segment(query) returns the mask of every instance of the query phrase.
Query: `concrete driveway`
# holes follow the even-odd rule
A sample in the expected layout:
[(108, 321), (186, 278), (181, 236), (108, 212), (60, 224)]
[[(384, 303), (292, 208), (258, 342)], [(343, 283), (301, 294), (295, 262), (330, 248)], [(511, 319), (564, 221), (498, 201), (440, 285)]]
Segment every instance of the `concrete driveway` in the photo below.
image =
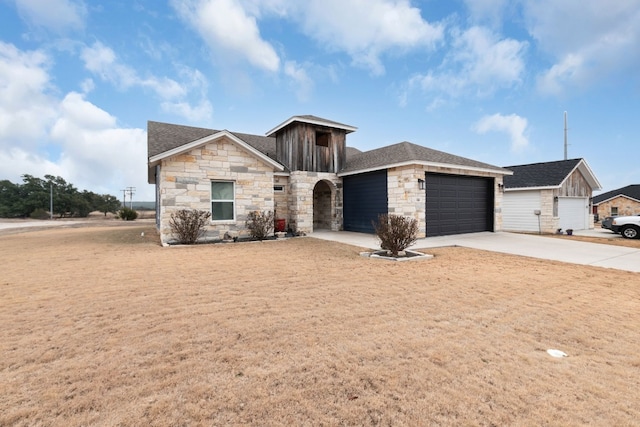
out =
[[(575, 264), (596, 266), (636, 272), (640, 272), (640, 249), (611, 245), (583, 242), (575, 240), (550, 238), (542, 236), (502, 232), (484, 232), (461, 235), (434, 237), (419, 240), (411, 249), (425, 249), (452, 246), (457, 246), (542, 259), (552, 260)], [(379, 249), (379, 245), (374, 235), (360, 233), (346, 232), (316, 231), (310, 235), (311, 237), (340, 242), (370, 249)], [(599, 230), (588, 230), (584, 233), (599, 233)], [(612, 237), (610, 232), (606, 231), (608, 237)]]

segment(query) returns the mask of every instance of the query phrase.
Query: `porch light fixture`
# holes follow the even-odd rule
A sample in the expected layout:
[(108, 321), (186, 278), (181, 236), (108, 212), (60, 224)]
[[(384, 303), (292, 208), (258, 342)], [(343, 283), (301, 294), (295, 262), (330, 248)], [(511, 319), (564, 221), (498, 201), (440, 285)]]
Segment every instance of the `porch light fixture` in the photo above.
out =
[(420, 190), (425, 190), (425, 180), (421, 179), (418, 179), (418, 185)]
[(504, 185), (503, 183), (499, 183), (498, 186), (498, 188), (500, 192), (504, 192)]

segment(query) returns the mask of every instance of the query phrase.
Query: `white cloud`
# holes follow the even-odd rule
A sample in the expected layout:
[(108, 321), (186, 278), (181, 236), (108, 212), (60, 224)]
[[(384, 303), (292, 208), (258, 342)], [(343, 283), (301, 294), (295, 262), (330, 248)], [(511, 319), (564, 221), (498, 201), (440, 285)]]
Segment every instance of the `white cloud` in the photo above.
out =
[[(162, 100), (162, 109), (177, 114), (192, 122), (205, 122), (210, 120), (212, 113), (212, 108), (207, 98), (208, 81), (199, 70), (189, 68), (185, 66), (177, 66), (180, 82), (168, 77), (161, 77), (150, 75), (142, 78), (135, 69), (119, 61), (114, 51), (100, 42), (96, 42), (90, 47), (86, 47), (82, 50), (81, 55), (87, 69), (122, 90), (126, 90), (135, 87), (139, 87), (151, 90)], [(191, 105), (189, 97), (197, 97), (196, 106)]]
[(85, 4), (81, 1), (65, 0), (15, 0), (17, 9), (21, 17), (30, 24), (37, 27), (41, 27), (56, 32), (62, 32), (69, 29), (80, 29), (84, 27), (87, 11)]
[(504, 115), (498, 113), (482, 118), (471, 128), (479, 134), (484, 134), (490, 132), (499, 132), (506, 133), (510, 137), (511, 150), (515, 152), (521, 151), (528, 147), (529, 143), (526, 133), (528, 124), (527, 119), (514, 114), (508, 115)]
[(172, 0), (171, 4), (185, 22), (194, 28), (213, 51), (227, 60), (238, 59), (244, 59), (254, 66), (272, 72), (278, 71), (280, 64), (280, 59), (272, 45), (261, 38), (256, 16), (250, 15), (238, 0)]
[(491, 94), (500, 88), (509, 88), (520, 83), (525, 70), (524, 55), (528, 43), (510, 39), (501, 39), (494, 33), (485, 27), (472, 27), (463, 32), (456, 30), (452, 31), (453, 39), (451, 49), (438, 70), (412, 77), (409, 82), (409, 87), (417, 86), (428, 92), (442, 93), (454, 98), (474, 91), (476, 96), (485, 96)]
[(48, 94), (51, 90), (50, 78), (47, 70), (49, 62), (48, 56), (40, 51), (21, 51), (12, 45), (0, 42), (0, 148), (5, 148), (15, 145), (20, 145), (26, 149), (35, 148), (38, 144), (39, 139), (46, 133), (46, 128), (56, 116), (55, 100)]
[(444, 26), (440, 24), (432, 24), (423, 19), (419, 8), (411, 6), (409, 0), (310, 0), (303, 2), (287, 0), (172, 0), (173, 7), (186, 22), (195, 29), (216, 55), (223, 60), (244, 59), (255, 67), (274, 72), (280, 69), (280, 59), (273, 45), (262, 38), (257, 21), (271, 15), (293, 22), (303, 34), (317, 42), (321, 47), (330, 51), (345, 52), (351, 57), (354, 65), (369, 69), (375, 74), (382, 74), (386, 70), (380, 57), (386, 54), (397, 55), (418, 48), (432, 49), (443, 38)]
[(59, 165), (65, 179), (80, 188), (85, 188), (97, 193), (112, 192), (114, 188), (123, 188), (127, 186), (135, 186), (139, 189), (140, 195), (153, 193), (146, 188), (146, 169), (140, 165), (146, 165), (146, 132), (142, 129), (128, 129), (118, 127), (116, 118), (93, 104), (85, 100), (82, 94), (71, 92), (60, 102), (60, 115), (51, 129), (50, 135), (52, 140), (61, 147)]
[[(3, 174), (0, 178), (19, 183), (24, 173), (39, 177), (49, 174), (62, 177), (79, 188), (101, 193), (129, 186), (138, 186), (140, 200), (153, 200), (153, 188), (146, 183), (146, 132), (142, 129), (126, 129), (119, 126), (115, 117), (86, 100), (83, 94), (71, 92), (61, 100), (55, 96), (58, 89), (52, 86), (48, 69), (50, 59), (40, 51), (22, 51), (11, 45), (0, 42), (0, 162)], [(90, 87), (85, 81), (82, 86)]]
[(285, 74), (292, 79), (295, 92), (299, 101), (309, 101), (314, 84), (305, 69), (295, 61), (286, 61), (284, 69)]
[(380, 56), (384, 54), (396, 54), (418, 48), (433, 48), (443, 37), (443, 26), (439, 24), (431, 24), (423, 19), (419, 9), (413, 6), (406, 0), (311, 0), (300, 4), (294, 9), (294, 19), (299, 20), (304, 32), (328, 49), (347, 52), (352, 58), (355, 65), (368, 68), (375, 74), (384, 74), (384, 68)]
[(621, 0), (613, 2), (603, 2), (599, 0), (565, 0), (560, 2), (552, 0), (541, 0), (534, 2), (524, 2), (524, 12), (528, 30), (542, 51), (554, 58), (556, 62), (539, 76), (539, 88), (546, 93), (559, 94), (569, 87), (583, 87), (611, 76), (623, 70), (632, 70), (640, 66), (640, 51), (637, 47), (640, 43), (640, 3), (635, 0)]
[(99, 42), (95, 42), (91, 47), (86, 47), (82, 50), (81, 55), (87, 69), (107, 81), (122, 89), (127, 89), (133, 86), (139, 86), (151, 89), (159, 96), (164, 99), (173, 99), (185, 96), (186, 91), (179, 83), (172, 79), (165, 77), (148, 76), (144, 78), (139, 76), (137, 72), (132, 68), (118, 61), (115, 52), (110, 48)]
[(473, 22), (486, 22), (494, 26), (499, 26), (502, 22), (504, 13), (508, 8), (509, 4), (508, 0), (464, 0), (464, 2), (468, 8), (470, 17)]
[(162, 111), (183, 117), (193, 123), (205, 123), (210, 121), (213, 114), (213, 107), (209, 101), (203, 98), (198, 105), (194, 105), (184, 102), (170, 102), (166, 101), (161, 103)]

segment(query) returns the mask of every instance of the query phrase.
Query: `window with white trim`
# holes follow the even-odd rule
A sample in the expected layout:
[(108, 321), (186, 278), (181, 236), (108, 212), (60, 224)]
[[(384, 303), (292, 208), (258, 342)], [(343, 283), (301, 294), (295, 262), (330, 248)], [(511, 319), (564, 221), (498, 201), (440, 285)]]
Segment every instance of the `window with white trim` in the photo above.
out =
[(611, 209), (611, 216), (618, 216), (618, 207), (616, 206), (612, 206)]
[(228, 181), (211, 181), (211, 215), (212, 221), (233, 221), (235, 218), (235, 193), (234, 182)]

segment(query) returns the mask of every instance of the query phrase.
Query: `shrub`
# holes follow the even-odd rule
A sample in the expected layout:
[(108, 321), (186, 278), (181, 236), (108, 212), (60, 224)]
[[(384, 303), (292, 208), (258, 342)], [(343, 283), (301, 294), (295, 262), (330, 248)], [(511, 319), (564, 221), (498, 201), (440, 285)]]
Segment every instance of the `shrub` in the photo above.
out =
[(38, 208), (39, 209), (35, 209), (30, 215), (31, 220), (32, 219), (36, 219), (41, 220), (47, 219), (51, 218), (49, 212), (45, 211), (44, 209)]
[(200, 237), (204, 234), (206, 225), (211, 214), (210, 212), (201, 210), (182, 209), (171, 214), (169, 223), (172, 233), (177, 236), (179, 242), (183, 244), (195, 244)]
[(407, 248), (415, 243), (417, 239), (418, 229), (418, 223), (416, 219), (397, 215), (392, 215), (382, 214), (378, 216), (378, 223), (373, 223), (377, 237), (380, 241), (381, 248), (390, 252), (393, 257), (398, 257), (399, 252), (403, 251)]
[(125, 207), (122, 208), (122, 209), (118, 211), (118, 217), (123, 220), (127, 221), (131, 221), (135, 220), (138, 216), (138, 214), (135, 210)]
[(248, 214), (246, 225), (249, 231), (249, 233), (254, 239), (263, 240), (267, 238), (274, 230), (274, 213), (271, 211), (262, 212), (258, 211), (253, 211)]

